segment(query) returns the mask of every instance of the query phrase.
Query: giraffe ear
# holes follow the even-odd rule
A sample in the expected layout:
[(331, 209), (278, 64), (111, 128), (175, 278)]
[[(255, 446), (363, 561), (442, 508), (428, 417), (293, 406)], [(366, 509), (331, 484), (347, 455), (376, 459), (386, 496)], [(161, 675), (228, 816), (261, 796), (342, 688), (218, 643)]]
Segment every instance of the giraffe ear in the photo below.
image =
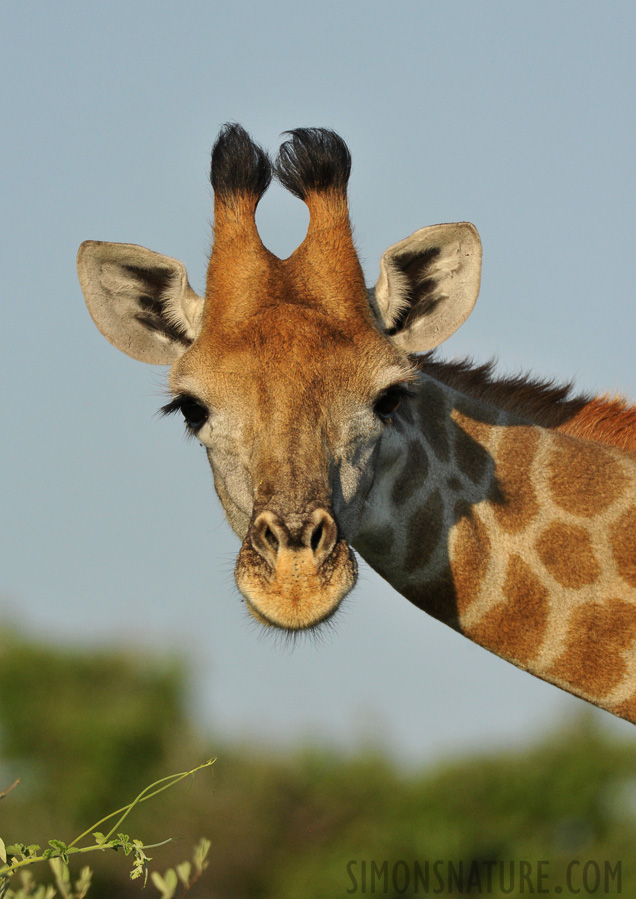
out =
[(89, 311), (100, 332), (118, 349), (138, 360), (155, 364), (170, 364), (182, 355), (199, 333), (204, 301), (189, 285), (185, 267), (179, 261), (156, 253), (137, 245), (94, 241), (86, 241), (80, 247), (77, 260), (78, 276)]
[(481, 270), (481, 242), (476, 228), (471, 223), (438, 224), (421, 229), (388, 249), (381, 258), (380, 275), (375, 288), (375, 306), (386, 331), (403, 350), (412, 353), (424, 352), (436, 347), (453, 334), (470, 314), (478, 296)]

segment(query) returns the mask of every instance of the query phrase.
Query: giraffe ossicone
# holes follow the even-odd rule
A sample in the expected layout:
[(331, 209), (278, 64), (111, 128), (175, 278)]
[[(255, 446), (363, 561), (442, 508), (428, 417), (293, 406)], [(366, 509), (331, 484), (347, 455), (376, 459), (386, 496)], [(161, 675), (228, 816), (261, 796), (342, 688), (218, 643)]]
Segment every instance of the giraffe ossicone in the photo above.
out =
[[(477, 230), (467, 222), (426, 227), (385, 251), (376, 288), (368, 291), (352, 240), (346, 196), (351, 157), (343, 140), (324, 128), (291, 131), (274, 164), (239, 125), (224, 127), (213, 149), (214, 237), (204, 298), (194, 293), (181, 262), (134, 245), (87, 241), (79, 248), (78, 273), (88, 307), (100, 331), (120, 350), (144, 362), (171, 365), (169, 382), (173, 398), (164, 411), (182, 411), (188, 427), (205, 447), (228, 521), (242, 542), (234, 574), (251, 613), (264, 624), (295, 630), (315, 627), (333, 614), (356, 581), (355, 550), (405, 597), (479, 644), (535, 675), (636, 722), (636, 408), (617, 398), (572, 396), (568, 389), (522, 378), (496, 379), (489, 366), (441, 362), (430, 353), (470, 315), (479, 291), (481, 246)], [(273, 175), (310, 208), (306, 238), (289, 258), (281, 260), (264, 247), (255, 224), (255, 210)]]

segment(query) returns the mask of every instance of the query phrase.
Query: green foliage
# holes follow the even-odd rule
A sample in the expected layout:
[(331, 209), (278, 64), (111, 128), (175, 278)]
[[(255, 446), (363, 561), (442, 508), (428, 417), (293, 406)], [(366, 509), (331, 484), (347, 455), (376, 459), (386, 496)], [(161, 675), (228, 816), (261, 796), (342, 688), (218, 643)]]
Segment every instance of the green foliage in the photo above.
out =
[[(150, 859), (145, 850), (152, 847), (121, 832), (113, 836), (132, 811), (142, 803), (153, 798), (186, 778), (191, 778), (199, 771), (212, 765), (213, 759), (189, 771), (163, 778), (147, 787), (128, 805), (108, 815), (77, 837), (69, 845), (58, 839), (49, 839), (49, 847), (40, 853), (40, 845), (18, 843), (7, 846), (0, 838), (0, 899), (35, 894), (47, 897), (56, 895), (49, 887), (37, 886), (30, 876), (24, 877), (23, 868), (48, 860), (54, 875), (57, 886), (63, 899), (84, 899), (92, 881), (92, 871), (87, 867), (83, 868), (73, 890), (71, 883), (69, 867), (69, 856), (76, 853), (101, 852), (109, 850), (122, 850), (125, 856), (133, 855), (133, 866), (130, 875), (131, 881), (143, 876), (145, 887)], [(195, 875), (192, 882), (198, 879), (207, 865), (205, 859), (211, 844), (206, 840), (201, 840), (194, 852)], [(162, 894), (162, 899), (173, 899), (177, 885), (176, 874), (171, 868), (163, 878), (156, 874)], [(190, 887), (191, 864), (187, 862), (177, 866), (187, 891)], [(92, 829), (114, 818), (118, 819), (107, 834)], [(18, 872), (21, 876), (22, 884), (17, 893), (10, 889), (10, 881)], [(80, 845), (91, 831), (94, 843), (86, 846)], [(170, 891), (164, 878), (175, 879)]]
[[(60, 856), (49, 859), (57, 890), (52, 885), (38, 884), (29, 870), (19, 871), (20, 886), (12, 890), (7, 879), (0, 880), (0, 898), (5, 899), (54, 899), (58, 894), (63, 899), (85, 899), (92, 882), (93, 873), (89, 866), (83, 867), (76, 882), (72, 884), (71, 873), (67, 862)], [(156, 872), (152, 872), (152, 880), (160, 894), (159, 899), (174, 899), (180, 880), (183, 890), (180, 895), (184, 897), (203, 874), (208, 866), (206, 858), (211, 845), (208, 840), (202, 838), (194, 849), (192, 865), (188, 860), (183, 862), (175, 869), (168, 869), (162, 877)], [(140, 841), (133, 840), (131, 845), (125, 837), (129, 850), (135, 853), (135, 864), (130, 876), (133, 880), (143, 872), (137, 870), (138, 864), (143, 864), (145, 870), (148, 859), (145, 855)], [(109, 848), (119, 848), (114, 845)]]
[[(445, 860), (485, 866), (492, 860), (548, 860), (557, 883), (571, 859), (622, 860), (622, 894), (636, 896), (636, 867), (632, 860), (636, 831), (636, 748), (633, 742), (617, 740), (598, 724), (605, 716), (589, 713), (526, 749), (452, 760), (418, 771), (404, 771), (379, 754), (348, 757), (313, 749), (282, 755), (213, 742), (219, 759), (215, 766), (214, 792), (203, 779), (190, 791), (159, 795), (135, 809), (136, 832), (146, 848), (169, 835), (177, 840), (161, 849), (161, 872), (150, 871), (147, 890), (164, 897), (182, 895), (198, 873), (196, 859), (184, 863), (182, 845), (194, 845), (205, 832), (214, 846), (204, 884), (196, 884), (187, 896), (217, 899), (228, 896), (288, 899), (346, 895), (351, 884), (346, 865), (352, 861)], [(23, 856), (50, 850), (60, 855), (73, 847), (69, 835), (78, 831), (78, 809), (94, 807), (94, 797), (81, 795), (75, 779), (80, 771), (82, 784), (109, 798), (127, 784), (124, 799), (140, 791), (150, 772), (188, 768), (187, 759), (208, 755), (185, 713), (186, 680), (183, 668), (165, 656), (158, 660), (101, 652), (92, 664), (89, 653), (72, 653), (17, 644), (0, 650), (0, 777), (0, 829), (8, 844), (27, 837), (33, 843), (19, 848)], [(91, 856), (94, 877), (87, 899), (138, 898), (146, 865), (140, 860), (135, 881), (103, 852)], [(116, 820), (93, 827), (94, 840), (121, 840), (118, 854), (135, 863), (134, 843)], [(49, 746), (67, 741), (64, 766), (49, 759)], [(121, 749), (137, 732), (140, 758), (133, 761)], [(28, 722), (28, 708), (48, 719), (54, 734), (49, 740), (42, 722)], [(111, 730), (101, 727), (101, 701), (111, 704)], [(73, 882), (82, 868), (76, 854), (68, 854)], [(91, 736), (75, 737), (94, 728), (104, 747), (97, 753)], [(6, 697), (5, 671), (12, 672), (12, 693), (20, 702)], [(20, 776), (20, 786), (2, 797), (1, 788)], [(117, 771), (109, 753), (130, 761)], [(86, 682), (92, 684), (98, 702), (83, 694)], [(52, 672), (66, 672), (51, 688)], [(21, 678), (17, 652), (28, 668)], [(32, 735), (28, 740), (18, 732), (24, 727)], [(53, 833), (62, 845), (48, 844)]]

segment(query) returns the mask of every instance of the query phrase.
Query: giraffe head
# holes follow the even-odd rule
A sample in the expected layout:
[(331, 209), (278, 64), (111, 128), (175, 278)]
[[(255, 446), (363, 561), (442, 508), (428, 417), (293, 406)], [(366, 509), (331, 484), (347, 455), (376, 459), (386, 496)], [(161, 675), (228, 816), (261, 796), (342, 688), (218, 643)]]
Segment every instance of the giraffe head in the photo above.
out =
[[(392, 246), (382, 257), (380, 278), (374, 291), (368, 291), (353, 243), (346, 198), (351, 156), (341, 137), (323, 129), (300, 129), (290, 133), (274, 165), (239, 125), (225, 126), (213, 148), (211, 178), (214, 191), (214, 238), (204, 299), (193, 292), (182, 263), (138, 246), (87, 241), (79, 248), (78, 272), (87, 305), (98, 328), (117, 348), (140, 361), (172, 365), (168, 382), (174, 398), (164, 411), (179, 411), (206, 451), (213, 471), (216, 490), (231, 526), (242, 541), (235, 572), (237, 584), (253, 615), (264, 623), (291, 630), (313, 627), (333, 614), (356, 581), (356, 560), (350, 546), (364, 525), (365, 508), (400, 449), (401, 431), (392, 425), (394, 415), (416, 374), (408, 354), (434, 348), (456, 330), (472, 310), (479, 288), (481, 249), (476, 229), (467, 223), (431, 226)], [(311, 220), (304, 241), (288, 259), (280, 260), (262, 245), (255, 222), (256, 207), (274, 171), (281, 183), (308, 205)]]

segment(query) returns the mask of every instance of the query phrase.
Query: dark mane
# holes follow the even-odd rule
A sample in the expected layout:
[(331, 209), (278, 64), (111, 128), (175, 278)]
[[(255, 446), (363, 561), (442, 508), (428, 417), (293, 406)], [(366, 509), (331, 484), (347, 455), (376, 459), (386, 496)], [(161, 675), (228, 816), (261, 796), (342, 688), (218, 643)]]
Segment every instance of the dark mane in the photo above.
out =
[(527, 419), (534, 424), (549, 428), (557, 428), (577, 415), (591, 400), (591, 396), (586, 394), (573, 394), (573, 383), (558, 384), (551, 380), (542, 380), (528, 374), (501, 376), (495, 374), (495, 360), (479, 365), (469, 359), (446, 361), (437, 358), (435, 351), (412, 359), (418, 368), (428, 375), (469, 396)]
[(559, 430), (578, 438), (596, 442), (630, 453), (636, 453), (636, 406), (629, 404), (623, 397), (597, 396), (573, 392), (572, 383), (558, 384), (551, 380), (542, 380), (530, 375), (496, 376), (493, 361), (479, 365), (468, 359), (456, 361), (438, 360), (434, 351), (422, 356), (411, 356), (411, 361), (426, 374), (469, 396), (516, 415), (538, 426)]
[(351, 168), (351, 157), (347, 145), (341, 137), (331, 130), (319, 128), (300, 128), (285, 133), (292, 136), (281, 145), (275, 164), (275, 173), (281, 184), (304, 202), (310, 192), (322, 192), (330, 190), (345, 194)]
[(272, 174), (272, 164), (266, 152), (251, 140), (250, 136), (239, 124), (227, 123), (221, 130), (212, 150), (210, 180), (216, 196), (226, 200), (234, 196), (247, 194), (257, 200), (261, 197), (271, 182)]

